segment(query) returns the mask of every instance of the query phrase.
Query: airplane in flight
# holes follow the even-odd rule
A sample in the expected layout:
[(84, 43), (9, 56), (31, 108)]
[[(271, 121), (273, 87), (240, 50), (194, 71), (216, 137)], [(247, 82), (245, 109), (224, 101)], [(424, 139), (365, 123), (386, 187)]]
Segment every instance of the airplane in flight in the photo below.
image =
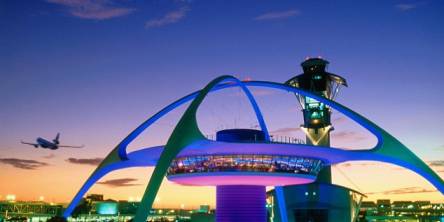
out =
[(79, 146), (74, 146), (64, 145), (60, 145), (59, 141), (60, 133), (58, 133), (56, 137), (52, 141), (52, 142), (49, 141), (40, 137), (39, 136), (36, 140), (36, 143), (32, 143), (21, 141), (22, 144), (25, 144), (35, 146), (33, 147), (37, 148), (41, 147), (47, 149), (56, 150), (59, 148), (83, 148), (84, 146), (85, 145)]

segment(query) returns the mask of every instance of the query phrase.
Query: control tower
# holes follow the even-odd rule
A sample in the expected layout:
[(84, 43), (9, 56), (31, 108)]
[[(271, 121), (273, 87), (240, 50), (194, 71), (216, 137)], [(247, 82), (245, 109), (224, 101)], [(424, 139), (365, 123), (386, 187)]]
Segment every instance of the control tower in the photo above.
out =
[[(276, 216), (272, 217), (272, 221), (277, 222), (322, 221), (322, 222), (345, 221), (351, 222), (355, 221), (363, 194), (345, 187), (332, 184), (331, 166), (325, 166), (319, 173), (315, 182), (311, 184), (283, 186), (282, 201), (286, 206), (273, 207)], [(329, 62), (320, 58), (309, 58), (301, 63), (303, 73), (292, 78), (284, 84), (302, 89), (318, 96), (334, 100), (343, 86), (347, 87), (347, 82), (343, 77), (326, 71)], [(304, 119), (303, 123), (300, 127), (306, 133), (306, 144), (316, 146), (330, 147), (330, 133), (334, 129), (331, 123), (331, 117), (332, 111), (330, 107), (310, 97), (304, 96), (300, 94), (295, 94), (300, 104)], [(272, 191), (269, 197), (276, 200), (276, 193)]]
[[(334, 100), (338, 94), (341, 87), (346, 86), (347, 88), (347, 83), (345, 79), (339, 75), (327, 72), (326, 69), (329, 63), (328, 61), (320, 58), (310, 58), (301, 63), (303, 73), (288, 80), (286, 84), (303, 89), (304, 90), (329, 99)], [(306, 143), (312, 145), (330, 147), (330, 133), (333, 129), (331, 122), (331, 109), (324, 104), (311, 98), (297, 94), (297, 98), (303, 111), (304, 122), (301, 128), (306, 134)], [(323, 168), (318, 176), (317, 182), (331, 183), (331, 167), (330, 166)]]

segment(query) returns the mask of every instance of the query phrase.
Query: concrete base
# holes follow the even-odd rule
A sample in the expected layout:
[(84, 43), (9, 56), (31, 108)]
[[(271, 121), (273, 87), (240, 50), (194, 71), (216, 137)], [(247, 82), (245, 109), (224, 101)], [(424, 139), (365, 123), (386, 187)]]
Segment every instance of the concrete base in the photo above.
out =
[[(309, 221), (316, 222), (351, 222), (355, 221), (359, 211), (359, 206), (364, 195), (358, 192), (345, 187), (331, 184), (313, 183), (312, 184), (289, 186), (284, 187), (285, 202), (287, 211), (287, 217), (289, 222), (305, 222)], [(274, 215), (272, 219), (273, 222), (281, 222), (281, 218), (279, 214), (279, 206), (274, 197), (275, 202), (272, 210)], [(275, 197), (274, 191), (270, 191), (270, 194)]]

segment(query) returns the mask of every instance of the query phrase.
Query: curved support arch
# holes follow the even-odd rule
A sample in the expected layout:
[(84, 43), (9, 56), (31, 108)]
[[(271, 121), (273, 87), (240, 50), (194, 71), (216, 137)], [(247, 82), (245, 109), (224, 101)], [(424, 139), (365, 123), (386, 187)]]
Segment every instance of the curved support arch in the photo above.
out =
[(175, 109), (181, 105), (195, 98), (199, 91), (197, 91), (181, 98), (172, 103), (161, 110), (141, 124), (126, 137), (124, 138), (116, 148), (118, 151), (119, 157), (123, 160), (127, 160), (128, 158), (128, 154), (126, 149), (129, 144), (136, 138), (145, 130), (159, 119), (171, 111)]
[(345, 151), (350, 153), (353, 160), (375, 160), (395, 164), (413, 171), (419, 174), (435, 186), (440, 192), (444, 194), (444, 181), (434, 171), (403, 144), (383, 129), (361, 115), (346, 107), (338, 103), (323, 97), (309, 93), (303, 90), (279, 83), (260, 81), (251, 81), (253, 82), (244, 83), (248, 86), (259, 86), (278, 89), (295, 93), (310, 97), (330, 106), (352, 119), (359, 124), (368, 130), (378, 138), (378, 142), (375, 147), (369, 150), (361, 150)]
[(69, 204), (62, 215), (66, 218), (70, 216), (79, 202), (86, 193), (97, 181), (110, 172), (118, 169), (119, 168), (105, 167), (103, 168), (97, 168), (82, 186), (79, 191), (74, 197), (70, 204)]
[(382, 132), (386, 132), (384, 130), (364, 117), (359, 114), (336, 102), (315, 94), (305, 91), (304, 90), (280, 83), (265, 81), (252, 81), (243, 83), (247, 86), (255, 86), (260, 87), (271, 88), (288, 92), (296, 93), (305, 96), (312, 98), (328, 105), (334, 108), (350, 118), (374, 134), (378, 139), (378, 143), (375, 148), (380, 146), (379, 142), (383, 140)]
[(236, 78), (232, 76), (221, 76), (212, 81), (203, 89), (199, 93), (187, 109), (179, 121), (165, 146), (147, 186), (139, 207), (134, 218), (134, 222), (144, 222), (148, 216), (162, 181), (172, 161), (180, 152), (183, 148), (197, 141), (206, 139), (202, 134), (198, 127), (196, 115), (198, 109), (206, 96), (221, 82), (229, 80), (234, 81), (243, 89), (250, 101), (255, 111), (262, 129), (266, 134), (268, 140), (269, 139), (268, 132), (261, 113), (250, 91)]
[[(154, 165), (152, 160), (142, 159), (145, 161), (141, 161), (141, 158), (130, 158), (129, 160), (116, 162), (107, 164), (101, 164), (90, 176), (82, 186), (72, 200), (63, 213), (63, 217), (67, 218), (71, 215), (73, 211), (82, 198), (91, 187), (99, 180), (110, 172), (127, 168), (136, 167), (146, 167)], [(134, 156), (139, 156), (156, 155), (161, 147), (150, 147), (142, 150), (133, 152)], [(138, 155), (141, 154), (142, 151), (144, 155)]]
[[(128, 159), (127, 146), (145, 130), (159, 119), (168, 113), (173, 110), (196, 97), (200, 91), (200, 90), (189, 94), (177, 100), (164, 108), (145, 121), (134, 130), (126, 137), (122, 140), (116, 148), (114, 148), (118, 150), (119, 157), (123, 160)], [(214, 90), (218, 90), (230, 87), (230, 86), (226, 84), (224, 85), (218, 85)]]
[[(179, 99), (167, 106), (145, 121), (134, 130), (126, 137), (124, 138), (116, 148), (118, 152), (120, 159), (124, 160), (128, 159), (128, 154), (126, 149), (129, 144), (136, 138), (145, 130), (159, 119), (168, 113), (173, 110), (196, 97), (200, 91), (200, 90), (189, 94)], [(235, 82), (239, 85), (246, 95), (252, 106), (255, 112), (258, 121), (261, 128), (265, 135), (266, 140), (269, 140), (269, 133), (262, 114), (258, 105), (254, 97), (250, 91), (243, 82), (233, 77)], [(218, 84), (210, 91), (215, 91), (236, 86), (231, 84)]]
[(79, 191), (74, 197), (70, 204), (68, 205), (63, 214), (63, 217), (67, 218), (71, 215), (75, 208), (82, 198), (86, 193), (96, 182), (109, 173), (116, 170), (133, 167), (137, 167), (137, 165), (134, 165), (128, 162), (120, 162), (118, 163), (110, 164), (106, 166), (101, 168), (97, 168), (87, 180), (80, 189)]
[(232, 77), (235, 82), (239, 85), (246, 95), (250, 102), (253, 108), (260, 126), (265, 136), (265, 139), (267, 142), (270, 141), (270, 137), (269, 132), (266, 125), (265, 121), (258, 105), (254, 97), (250, 91), (243, 82), (234, 77)]
[[(104, 172), (108, 169), (116, 170), (121, 168), (108, 168), (109, 166), (114, 164), (128, 161), (127, 146), (145, 130), (159, 119), (174, 109), (195, 98), (202, 91), (200, 90), (189, 94), (179, 99), (167, 106), (145, 121), (134, 130), (117, 145), (108, 155), (96, 169), (81, 188), (72, 200), (67, 208), (64, 212), (64, 217), (68, 217), (74, 209), (83, 196), (95, 182), (109, 172), (109, 171), (103, 174), (100, 172)], [(244, 91), (253, 108), (260, 126), (265, 135), (266, 140), (269, 141), (269, 134), (262, 114), (258, 105), (252, 94), (243, 82), (233, 77), (229, 78), (237, 83), (235, 84), (225, 83), (214, 86), (210, 91), (215, 91), (236, 86), (236, 84)], [(96, 175), (102, 175), (99, 177)], [(127, 168), (122, 166), (122, 168)]]

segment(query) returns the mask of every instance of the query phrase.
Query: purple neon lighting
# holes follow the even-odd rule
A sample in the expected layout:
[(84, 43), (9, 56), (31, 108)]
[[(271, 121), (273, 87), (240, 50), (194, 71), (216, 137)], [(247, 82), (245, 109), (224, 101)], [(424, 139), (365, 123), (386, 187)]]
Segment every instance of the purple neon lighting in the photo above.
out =
[[(269, 143), (251, 143), (247, 144), (243, 143), (231, 143), (207, 140), (203, 140), (194, 143), (186, 147), (179, 153), (177, 157), (205, 155), (224, 155), (247, 154), (282, 155), (313, 158), (322, 160), (327, 165), (333, 164), (346, 161), (365, 159), (374, 160), (370, 157), (375, 155), (364, 152), (352, 152), (345, 150), (319, 146), (315, 146), (303, 144), (291, 144)], [(155, 166), (163, 150), (163, 146), (155, 146), (157, 147), (145, 148), (129, 153), (130, 160), (138, 163), (142, 166)]]
[(196, 186), (206, 186), (229, 185), (250, 185), (273, 186), (281, 186), (292, 185), (305, 184), (313, 182), (317, 177), (310, 175), (295, 174), (279, 173), (257, 173), (235, 172), (230, 173), (224, 172), (222, 173), (197, 173), (193, 174), (173, 175), (167, 177), (169, 181), (179, 184), (183, 185)]
[(237, 221), (241, 222), (265, 222), (267, 217), (266, 216), (266, 190), (264, 186), (218, 186), (216, 190), (217, 199), (216, 204), (216, 222), (233, 222)]

